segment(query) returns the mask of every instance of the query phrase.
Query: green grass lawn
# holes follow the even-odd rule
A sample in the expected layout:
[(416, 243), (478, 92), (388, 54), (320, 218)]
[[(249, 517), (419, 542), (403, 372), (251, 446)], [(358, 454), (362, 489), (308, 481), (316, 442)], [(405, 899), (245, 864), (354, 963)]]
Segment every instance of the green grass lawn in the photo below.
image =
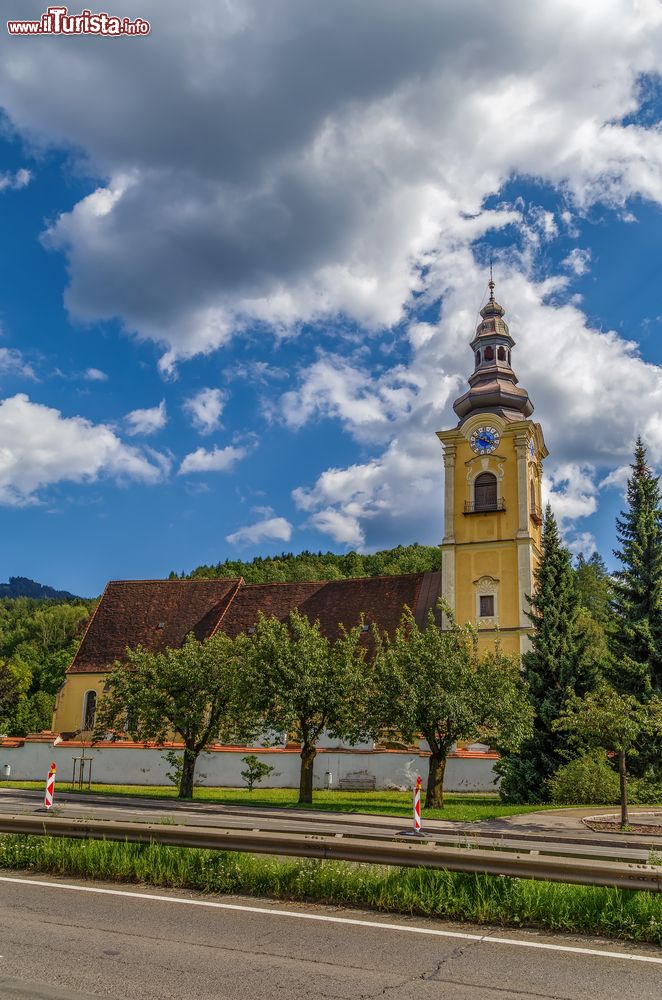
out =
[[(410, 792), (387, 791), (364, 792), (315, 791), (312, 809), (342, 812), (412, 817), (412, 796)], [(473, 793), (447, 793), (444, 809), (422, 809), (422, 817), (470, 822), (526, 813), (549, 807), (539, 806), (506, 805), (501, 802), (497, 794)], [(251, 793), (242, 788), (196, 787), (193, 801), (233, 805), (279, 807), (292, 809), (300, 808), (297, 803), (298, 793), (296, 789), (256, 789)], [(170, 786), (111, 785), (92, 784), (91, 793), (98, 793), (158, 799), (172, 799), (176, 797), (176, 789)], [(1, 781), (0, 788), (43, 789), (44, 782), (23, 782)], [(58, 789), (63, 792), (72, 790), (69, 782), (56, 783), (56, 801)]]

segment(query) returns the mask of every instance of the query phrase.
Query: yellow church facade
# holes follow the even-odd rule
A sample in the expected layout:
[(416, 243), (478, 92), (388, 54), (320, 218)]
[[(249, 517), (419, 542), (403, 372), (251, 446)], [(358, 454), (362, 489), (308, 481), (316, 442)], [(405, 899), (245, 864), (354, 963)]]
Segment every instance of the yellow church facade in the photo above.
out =
[(541, 556), (542, 509), (541, 494), (542, 462), (548, 453), (540, 424), (530, 419), (534, 407), (525, 389), (520, 388), (511, 363), (511, 353), (515, 343), (503, 318), (505, 311), (494, 298), (494, 282), (490, 280), (490, 296), (471, 344), (474, 357), (474, 371), (469, 379), (470, 389), (453, 403), (459, 422), (453, 429), (437, 432), (443, 447), (445, 474), (444, 513), (444, 534), (442, 544), (442, 595), (459, 623), (471, 622), (477, 625), (480, 649), (491, 648), (498, 633), (504, 652), (520, 654), (527, 650), (531, 628), (527, 596), (534, 594), (536, 568)]

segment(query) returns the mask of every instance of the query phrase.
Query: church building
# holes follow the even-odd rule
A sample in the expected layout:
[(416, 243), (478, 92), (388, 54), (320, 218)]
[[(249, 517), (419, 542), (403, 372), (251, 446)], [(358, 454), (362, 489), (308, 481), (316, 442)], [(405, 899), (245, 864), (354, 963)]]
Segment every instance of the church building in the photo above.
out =
[(490, 295), (471, 345), (475, 365), (467, 391), (454, 402), (458, 425), (439, 433), (445, 469), (445, 501), (441, 572), (320, 582), (247, 585), (241, 580), (113, 581), (106, 586), (57, 697), (52, 729), (68, 737), (92, 730), (97, 705), (114, 662), (123, 658), (126, 648), (140, 644), (155, 651), (180, 646), (190, 632), (202, 640), (221, 630), (234, 634), (252, 629), (260, 611), (283, 620), (296, 607), (334, 638), (340, 626), (353, 627), (363, 614), (366, 622), (366, 643), (371, 622), (391, 634), (406, 604), (422, 626), (443, 597), (458, 623), (472, 622), (478, 627), (480, 648), (491, 648), (498, 631), (504, 652), (518, 654), (526, 651), (531, 625), (526, 613), (535, 584), (534, 572), (541, 556), (541, 463), (548, 454), (540, 425), (530, 419), (534, 408), (526, 390), (520, 387), (510, 359), (515, 343), (503, 318), (505, 311), (494, 298), (494, 282), (490, 276)]

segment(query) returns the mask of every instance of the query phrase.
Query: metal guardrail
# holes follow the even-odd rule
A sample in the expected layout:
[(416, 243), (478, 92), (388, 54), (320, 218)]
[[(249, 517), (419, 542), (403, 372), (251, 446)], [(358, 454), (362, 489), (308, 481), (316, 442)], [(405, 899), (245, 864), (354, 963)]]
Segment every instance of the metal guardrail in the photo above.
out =
[(598, 886), (662, 892), (662, 867), (648, 865), (577, 858), (542, 856), (534, 852), (510, 852), (441, 846), (418, 839), (410, 842), (348, 838), (336, 835), (287, 833), (256, 830), (179, 826), (103, 820), (80, 820), (49, 816), (20, 815), (16, 816), (0, 815), (0, 833), (5, 833), (160, 844), (218, 850), (356, 862), (390, 866), (419, 867)]

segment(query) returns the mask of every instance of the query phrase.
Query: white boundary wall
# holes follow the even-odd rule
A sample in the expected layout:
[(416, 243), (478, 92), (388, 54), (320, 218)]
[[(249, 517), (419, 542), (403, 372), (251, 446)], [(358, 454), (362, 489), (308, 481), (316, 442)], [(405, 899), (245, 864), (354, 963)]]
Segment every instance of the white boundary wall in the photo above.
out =
[[(428, 768), (427, 755), (404, 751), (373, 751), (320, 749), (316, 758), (314, 770), (314, 788), (338, 788), (340, 781), (354, 777), (373, 779), (376, 789), (411, 789), (419, 772), (425, 785)], [(196, 770), (196, 785), (239, 787), (245, 785), (240, 773), (246, 767), (241, 758), (252, 753), (275, 769), (260, 787), (299, 787), (300, 758), (298, 751), (248, 749), (216, 750), (200, 755)], [(166, 774), (171, 768), (164, 759), (165, 749), (107, 745), (102, 747), (85, 749), (85, 756), (92, 758), (92, 779), (94, 783), (164, 785), (169, 783)], [(54, 746), (49, 742), (26, 742), (14, 747), (0, 745), (0, 781), (6, 778), (5, 765), (11, 766), (10, 780), (45, 780), (50, 762), (55, 761), (57, 768), (57, 782), (70, 782), (72, 777), (72, 758), (81, 756), (81, 746), (62, 745)], [(447, 791), (492, 792), (496, 791), (493, 755), (451, 756), (447, 760), (445, 787)]]

